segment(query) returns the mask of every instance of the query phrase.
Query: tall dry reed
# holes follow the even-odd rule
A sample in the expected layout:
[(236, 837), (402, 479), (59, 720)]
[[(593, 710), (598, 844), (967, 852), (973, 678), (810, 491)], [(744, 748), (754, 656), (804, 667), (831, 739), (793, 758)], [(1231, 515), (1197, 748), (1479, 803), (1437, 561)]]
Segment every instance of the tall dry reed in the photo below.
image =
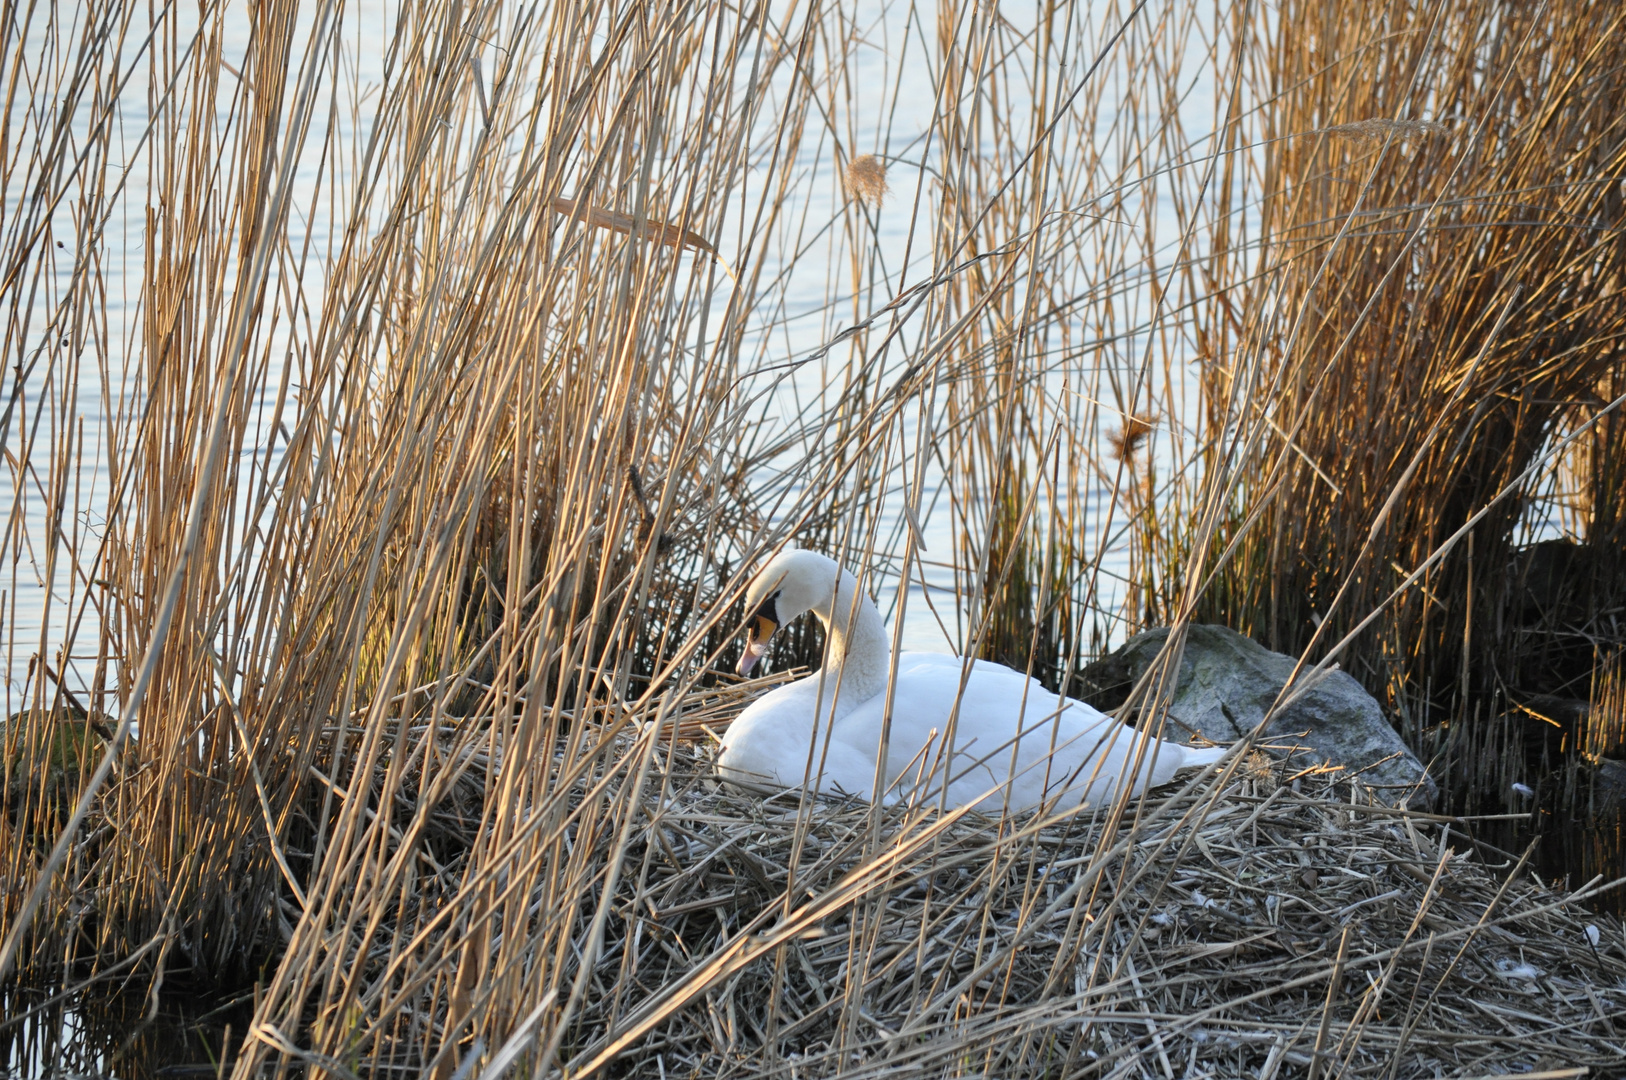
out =
[[(1211, 583), (1194, 603), (1199, 617), (1227, 623), (1282, 651), (1337, 659), (1403, 718), (1405, 736), (1460, 799), (1499, 801), (1522, 774), (1523, 749), (1506, 747), (1509, 704), (1539, 693), (1585, 698), (1594, 634), (1609, 635), (1605, 613), (1619, 599), (1619, 388), (1626, 361), (1619, 299), (1626, 246), (1619, 185), (1626, 172), (1626, 130), (1612, 104), (1622, 96), (1621, 13), (1610, 5), (1460, 3), (1425, 9), (1377, 3), (1281, 8), (1277, 35), (1251, 39), (1259, 109), (1237, 121), (1243, 138), (1261, 147), (1240, 187), (1253, 201), (1236, 218), (1243, 232), (1218, 243), (1191, 276), (1229, 284), (1197, 309), (1204, 352), (1204, 467), (1227, 503), (1193, 580)], [(1532, 560), (1566, 552), (1525, 547), (1567, 524), (1588, 565), (1534, 571), (1564, 577), (1580, 602), (1538, 626), (1527, 602)], [(1552, 475), (1582, 455), (1581, 499), (1565, 523), (1554, 520)], [(1560, 674), (1580, 641), (1582, 671)], [(1216, 506), (1211, 486), (1190, 499)]]

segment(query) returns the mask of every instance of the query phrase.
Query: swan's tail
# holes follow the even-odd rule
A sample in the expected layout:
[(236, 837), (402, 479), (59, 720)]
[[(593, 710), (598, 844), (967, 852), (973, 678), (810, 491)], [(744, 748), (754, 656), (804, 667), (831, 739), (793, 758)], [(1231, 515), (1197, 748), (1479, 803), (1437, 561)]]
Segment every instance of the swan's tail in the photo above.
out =
[(1220, 761), (1228, 752), (1230, 748), (1223, 746), (1203, 747), (1181, 746), (1182, 756), (1179, 768), (1199, 768)]

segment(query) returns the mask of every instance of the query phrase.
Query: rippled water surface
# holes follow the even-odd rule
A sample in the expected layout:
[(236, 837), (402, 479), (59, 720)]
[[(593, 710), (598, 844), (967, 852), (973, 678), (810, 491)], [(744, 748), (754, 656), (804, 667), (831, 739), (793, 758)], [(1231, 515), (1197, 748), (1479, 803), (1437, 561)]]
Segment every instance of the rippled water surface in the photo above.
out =
[(0, 1002), (5, 1019), (0, 1028), (0, 1078), (116, 1078), (120, 1080), (204, 1080), (226, 1071), (221, 1052), (229, 1037), (235, 1045), (248, 1024), (252, 1004), (247, 997), (223, 1000), (172, 993), (162, 996), (155, 1011), (143, 993), (87, 992), (58, 1001), (45, 991), (23, 989), (9, 992)]

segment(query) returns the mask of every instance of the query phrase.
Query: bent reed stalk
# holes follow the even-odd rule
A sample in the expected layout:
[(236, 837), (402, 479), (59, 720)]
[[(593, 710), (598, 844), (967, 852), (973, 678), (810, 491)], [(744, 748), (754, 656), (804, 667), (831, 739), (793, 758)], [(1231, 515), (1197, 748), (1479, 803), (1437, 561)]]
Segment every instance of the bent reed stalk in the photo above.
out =
[[(254, 1023), (234, 1051), (233, 1075), (544, 1074), (1092, 1075), (1208, 1064), (1272, 1075), (1394, 1062), (1476, 1064), (1443, 1020), (1505, 959), (1512, 925), (1560, 989), (1560, 1033), (1507, 1035), (1521, 975), (1475, 1029), (1497, 1067), (1614, 1060), (1609, 1027), (1626, 941), (1571, 956), (1581, 917), (1513, 861), (1502, 883), (1465, 861), (1457, 822), (1389, 815), (1351, 790), (1241, 757), (1162, 798), (1051, 819), (1003, 820), (733, 796), (709, 786), (706, 744), (760, 687), (732, 680), (738, 595), (757, 560), (791, 537), (859, 569), (894, 621), (1062, 686), (1126, 630), (1203, 615), (1315, 645), (1285, 608), (1301, 549), (1354, 588), (1328, 625), (1347, 630), (1385, 600), (1391, 561), (1411, 568), (1520, 471), (1490, 452), (1492, 422), (1517, 431), (1521, 470), (1554, 432), (1596, 431), (1553, 467), (1589, 477), (1587, 521), (1617, 521), (1618, 432), (1580, 389), (1622, 379), (1605, 311), (1616, 226), (1574, 231), (1584, 185), (1614, 168), (1608, 122), (1575, 103), (1615, 46), (1498, 7), (1460, 5), (1388, 42), (1358, 34), (1387, 8), (1356, 4), (1330, 26), (1244, 3), (1218, 17), (1188, 3), (1046, 7), (1027, 26), (989, 5), (542, 4), (521, 8), (414, 0), (389, 13), (270, 0), (248, 8), (31, 10), (4, 26), (5, 344), (15, 376), (0, 429), (11, 477), (0, 925), (29, 978), (255, 986)], [(1409, 461), (1505, 302), (1510, 260), (1523, 297), (1383, 533), (1411, 546), (1351, 556), (1392, 486), (1358, 487), (1344, 417), (1377, 416), (1386, 460)], [(1454, 331), (1392, 372), (1373, 361), (1411, 321), (1419, 279)], [(1426, 606), (1454, 589), (1443, 570), (1402, 596), (1388, 634), (1417, 651), (1441, 632)], [(1497, 197), (1542, 207), (1546, 225), (1440, 219)], [(1559, 331), (1577, 370), (1542, 360), (1541, 393), (1520, 365)], [(1406, 110), (1456, 86), (1450, 135)], [(1362, 415), (1356, 399), (1390, 384), (1419, 407)], [(775, 671), (821, 655), (810, 630), (779, 645)], [(1542, 142), (1524, 116), (1565, 117), (1570, 143)], [(1305, 1027), (1258, 1019), (1265, 1001), (1303, 1014)], [(1358, 849), (1384, 871), (1343, 876)], [(1136, 702), (1161, 723), (1155, 678)]]

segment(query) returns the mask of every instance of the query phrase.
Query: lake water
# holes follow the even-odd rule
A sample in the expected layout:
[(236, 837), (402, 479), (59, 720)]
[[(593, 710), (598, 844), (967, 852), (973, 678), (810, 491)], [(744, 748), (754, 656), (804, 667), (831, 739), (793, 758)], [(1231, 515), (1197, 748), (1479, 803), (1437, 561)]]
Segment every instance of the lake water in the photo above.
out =
[[(108, 510), (108, 456), (118, 452), (108, 417), (129, 414), (140, 406), (139, 388), (130, 384), (138, 351), (149, 167), (144, 133), (150, 118), (143, 25), (132, 24), (117, 61), (126, 79), (107, 169), (124, 184), (95, 255), (100, 262), (107, 347), (101, 365), (88, 353), (76, 362), (41, 327), (49, 326), (68, 290), (76, 249), (75, 224), (66, 206), (49, 220), (50, 236), (64, 241), (44, 288), (33, 300), (32, 328), (11, 346), (28, 366), (7, 425), (0, 432), (12, 468), (0, 468), (0, 498), (11, 510), (7, 539), (11, 565), (0, 607), (6, 651), (5, 713), (19, 710), (33, 657), (45, 656), (80, 695), (89, 686), (98, 632), (97, 609), (85, 600)], [(860, 84), (880, 88), (874, 108), (854, 105), (852, 147), (896, 157), (888, 172), (893, 195), (876, 215), (872, 242), (885, 277), (870, 294), (876, 306), (930, 272), (930, 246), (908, 236), (926, 225), (930, 199), (921, 200), (922, 218), (910, 220), (933, 111), (934, 87), (921, 55), (921, 28), (908, 26), (907, 10), (881, 0), (863, 0), (849, 12), (853, 46), (850, 62)], [(843, 256), (832, 243), (809, 248), (801, 231), (786, 233), (762, 280), (772, 282), (759, 307), (775, 313), (741, 355), (743, 370), (769, 369), (741, 384), (745, 393), (767, 391), (765, 416), (789, 427), (807, 410), (828, 406), (839, 396), (844, 355), (804, 366), (786, 383), (771, 371), (813, 352), (837, 335), (854, 311), (836, 269)], [(939, 619), (924, 601), (927, 591), (941, 591), (937, 605), (953, 604), (955, 524), (940, 463), (929, 462), (919, 520), (927, 551), (922, 578), (911, 586), (902, 617), (905, 648), (955, 652), (962, 644), (957, 618)], [(394, 5), (367, 0), (346, 7), (344, 64), (360, 99), (382, 81), (383, 48), (393, 29)], [(1114, 509), (1109, 491), (1094, 484), (1068, 494), (1084, 506), (1082, 547), (1093, 554), (1101, 548), (1099, 606), (1114, 610), (1127, 566), (1127, 542), (1100, 535)], [(313, 149), (296, 174), (289, 247), (324, 252), (335, 230), (327, 200), (315, 198), (319, 173)], [(784, 218), (840, 216), (843, 196), (832, 153), (808, 151), (806, 180), (791, 194), (799, 203)], [(261, 381), (260, 423), (238, 460), (242, 476), (275, 469), (281, 450), (270, 429), (272, 400), (279, 382), (275, 368)], [(234, 78), (223, 78), (216, 116), (225, 122), (250, 38), (243, 7), (230, 4), (222, 17), (222, 64)], [(1199, 65), (1181, 117), (1195, 145), (1214, 127), (1211, 86)], [(896, 490), (887, 500), (881, 542), (895, 546), (907, 527)], [(79, 463), (55, 481), (45, 474), (51, 446), (78, 446)], [(1163, 236), (1178, 236), (1179, 222), (1168, 199), (1151, 199), (1146, 206)], [(5, 191), (6, 214), (13, 226), (28, 203), (26, 185), (14, 178)], [(900, 608), (897, 581), (883, 578), (876, 586), (889, 616)], [(182, 44), (195, 26), (196, 10), (185, 6), (173, 14)], [(323, 287), (320, 257), (305, 260), (307, 294)], [(1109, 26), (1117, 5), (1099, 0), (1089, 6), (1089, 17)], [(1083, 373), (1057, 364), (1055, 394), (1069, 377), (1076, 393)], [(1005, 5), (1007, 19), (1033, 19), (1031, 4)], [(333, 121), (345, 139), (358, 132), (341, 109)], [(72, 119), (81, 137), (88, 122), (88, 106), (82, 103)], [(1142, 290), (1130, 288), (1121, 301), (1130, 307), (1147, 303)], [(45, 23), (37, 20), (30, 31), (43, 54)], [(494, 71), (493, 44), (473, 55)], [(321, 148), (324, 113), (306, 146)], [(1132, 335), (1121, 350), (1134, 356), (1145, 337)], [(742, 214), (756, 196), (748, 190), (730, 212)], [(776, 271), (797, 251), (794, 272), (777, 279)], [(1111, 173), (1113, 148), (1105, 145), (1103, 170)], [(1089, 288), (1087, 268), (1080, 268), (1079, 289)], [(1050, 507), (1041, 501), (1034, 518), (1043, 521)], [(734, 220), (719, 235), (735, 236)]]
[(0, 1014), (9, 1021), (0, 1027), (0, 1080), (208, 1080), (217, 1076), (228, 1037), (234, 1047), (253, 1016), (250, 998), (221, 1001), (172, 992), (163, 995), (155, 1010), (144, 994), (95, 991), (55, 1001), (44, 992), (14, 989), (0, 998)]

